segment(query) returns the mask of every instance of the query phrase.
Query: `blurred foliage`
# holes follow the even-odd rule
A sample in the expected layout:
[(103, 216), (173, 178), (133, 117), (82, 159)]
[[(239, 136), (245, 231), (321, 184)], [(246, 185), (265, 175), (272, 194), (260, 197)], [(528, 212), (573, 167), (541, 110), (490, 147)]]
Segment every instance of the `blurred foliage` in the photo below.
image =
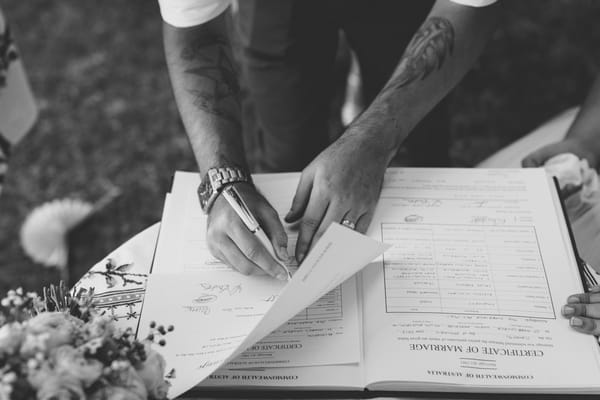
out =
[[(41, 110), (39, 121), (33, 131), (15, 149), (4, 194), (0, 199), (0, 294), (17, 285), (36, 290), (58, 280), (59, 273), (35, 265), (26, 258), (19, 245), (19, 228), (26, 214), (35, 206), (54, 198), (75, 197), (96, 201), (112, 184), (120, 187), (124, 194), (109, 207), (71, 235), (73, 279), (77, 279), (84, 271), (121, 243), (160, 218), (164, 197), (174, 169), (194, 170), (195, 164), (174, 103), (163, 58), (160, 17), (156, 1), (6, 0), (1, 4), (11, 25)], [(501, 24), (481, 59), (450, 97), (453, 163), (458, 166), (470, 166), (534, 128), (555, 114), (582, 101), (598, 69), (600, 36), (600, 2), (589, 0), (504, 0)]]

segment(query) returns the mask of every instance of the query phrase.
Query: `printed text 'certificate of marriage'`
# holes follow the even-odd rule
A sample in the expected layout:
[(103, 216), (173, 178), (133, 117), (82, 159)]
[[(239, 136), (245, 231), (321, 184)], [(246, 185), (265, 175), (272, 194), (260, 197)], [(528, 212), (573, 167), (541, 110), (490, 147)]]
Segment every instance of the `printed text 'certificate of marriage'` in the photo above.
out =
[(559, 311), (569, 294), (580, 292), (582, 288), (554, 187), (542, 170), (511, 170), (411, 169), (409, 173), (401, 168), (387, 173), (381, 199), (369, 233), (372, 237), (394, 246), (383, 255), (380, 265), (370, 266), (364, 273), (365, 345), (367, 381), (438, 382), (448, 384), (465, 384), (472, 388), (485, 384), (488, 388), (496, 383), (551, 388), (559, 382), (590, 382), (592, 369), (578, 368), (567, 378), (547, 365), (592, 365), (598, 362), (597, 355), (589, 351), (591, 338), (574, 332)]

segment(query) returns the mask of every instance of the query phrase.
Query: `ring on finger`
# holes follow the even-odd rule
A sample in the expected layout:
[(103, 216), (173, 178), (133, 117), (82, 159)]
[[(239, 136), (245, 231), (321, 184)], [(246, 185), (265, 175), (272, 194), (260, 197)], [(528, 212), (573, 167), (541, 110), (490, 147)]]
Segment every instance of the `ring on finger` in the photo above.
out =
[(352, 230), (355, 230), (356, 226), (356, 223), (348, 219), (344, 218), (341, 222), (341, 226), (342, 225)]

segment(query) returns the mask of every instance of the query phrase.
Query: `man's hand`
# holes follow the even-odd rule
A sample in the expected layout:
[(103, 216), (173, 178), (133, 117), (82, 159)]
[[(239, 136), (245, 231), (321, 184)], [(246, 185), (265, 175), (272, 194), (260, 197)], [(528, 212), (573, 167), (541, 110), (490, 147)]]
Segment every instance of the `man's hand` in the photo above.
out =
[(598, 155), (591, 150), (595, 147), (587, 145), (585, 141), (575, 137), (567, 138), (560, 142), (552, 143), (532, 152), (522, 160), (522, 166), (527, 168), (530, 167), (540, 167), (544, 165), (547, 160), (561, 153), (573, 153), (581, 159), (586, 159), (592, 169), (598, 167)]
[(290, 223), (300, 220), (299, 235), (296, 247), (296, 257), (299, 263), (303, 260), (311, 245), (317, 241), (331, 223), (346, 220), (353, 222), (357, 231), (365, 233), (370, 223), (380, 192), (385, 171), (390, 158), (374, 145), (372, 140), (348, 132), (326, 149), (304, 169), (290, 211), (284, 220)]
[[(243, 274), (248, 275), (254, 273), (265, 273), (282, 280), (287, 280), (287, 273), (277, 260), (273, 258), (265, 247), (245, 225), (223, 196), (219, 196), (215, 202), (209, 214), (208, 223), (207, 240), (210, 251), (217, 258)], [(262, 228), (270, 239), (278, 258), (283, 262), (288, 261), (287, 246), (287, 236), (276, 212), (261, 194), (251, 184), (239, 183), (236, 187), (253, 213)]]
[(595, 335), (600, 335), (600, 285), (591, 289), (589, 293), (584, 293), (573, 295), (568, 297), (566, 305), (562, 309), (562, 315), (570, 319), (570, 326), (574, 329), (580, 332)]

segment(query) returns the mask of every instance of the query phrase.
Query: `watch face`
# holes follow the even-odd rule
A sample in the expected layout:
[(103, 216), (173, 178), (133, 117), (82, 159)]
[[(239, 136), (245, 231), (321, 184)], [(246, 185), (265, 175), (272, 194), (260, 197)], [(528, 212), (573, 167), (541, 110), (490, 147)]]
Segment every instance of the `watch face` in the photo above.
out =
[(198, 194), (201, 206), (203, 210), (204, 210), (212, 194), (212, 187), (208, 179), (204, 179), (201, 183), (198, 189)]

